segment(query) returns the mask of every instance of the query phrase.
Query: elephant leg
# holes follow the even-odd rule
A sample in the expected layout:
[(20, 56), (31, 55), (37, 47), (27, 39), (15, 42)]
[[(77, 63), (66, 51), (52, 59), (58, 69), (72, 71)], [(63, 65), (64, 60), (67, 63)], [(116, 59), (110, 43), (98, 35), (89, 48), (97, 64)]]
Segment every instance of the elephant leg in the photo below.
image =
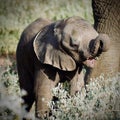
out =
[(26, 106), (26, 108), (24, 109), (27, 109), (25, 110), (29, 112), (34, 102), (35, 98), (34, 94), (29, 92), (26, 90), (27, 91), (27, 95), (23, 96), (22, 99), (24, 100), (24, 104), (22, 104)]
[(83, 70), (79, 71), (79, 69), (76, 73), (76, 74), (70, 82), (70, 93), (71, 95), (75, 95), (76, 93), (81, 91), (81, 90), (84, 86), (85, 84), (84, 79), (84, 75)]
[(25, 106), (26, 111), (29, 112), (32, 106), (35, 99), (34, 90), (34, 85), (32, 77), (33, 78), (29, 73), (28, 75), (27, 71), (24, 71), (24, 73), (23, 71), (21, 75), (19, 72), (19, 78), (20, 86), (21, 90), (25, 90), (25, 95), (23, 91), (23, 93), (22, 98), (24, 102), (22, 105), (23, 105), (23, 108)]
[[(36, 76), (35, 89), (36, 109), (36, 117), (40, 118), (44, 118), (48, 116), (50, 111), (48, 105), (48, 103), (52, 100), (53, 96), (52, 93), (52, 89), (56, 86), (59, 81), (59, 77), (58, 73), (54, 70), (54, 71), (50, 69), (51, 70), (48, 70), (47, 69), (46, 74), (44, 70), (41, 70), (36, 73)], [(49, 71), (49, 73), (47, 72)]]
[(22, 98), (24, 101), (23, 105), (22, 103), (23, 109), (25, 105), (25, 109), (27, 112), (22, 111), (22, 114), (23, 120), (29, 120), (30, 118), (31, 111), (30, 111), (34, 102), (35, 98), (34, 100), (35, 96), (34, 98), (34, 94), (33, 94), (29, 92), (29, 94), (27, 91), (27, 95), (23, 96)]

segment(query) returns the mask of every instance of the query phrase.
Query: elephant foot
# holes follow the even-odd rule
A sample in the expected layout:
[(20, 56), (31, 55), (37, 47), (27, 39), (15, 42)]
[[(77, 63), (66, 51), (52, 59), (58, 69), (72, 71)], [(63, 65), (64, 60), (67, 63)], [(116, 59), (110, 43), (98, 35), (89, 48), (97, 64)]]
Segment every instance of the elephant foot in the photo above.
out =
[(47, 119), (50, 115), (51, 114), (47, 111), (43, 111), (45, 112), (36, 112), (35, 116), (37, 116), (35, 117), (41, 120)]

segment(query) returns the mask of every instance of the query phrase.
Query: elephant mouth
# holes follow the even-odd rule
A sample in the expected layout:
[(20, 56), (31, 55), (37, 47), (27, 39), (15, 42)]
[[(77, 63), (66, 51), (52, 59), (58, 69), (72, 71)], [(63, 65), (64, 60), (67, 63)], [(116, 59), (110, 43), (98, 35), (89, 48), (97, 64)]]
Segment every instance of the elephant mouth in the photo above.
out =
[(98, 57), (94, 57), (96, 58), (88, 58), (82, 63), (88, 67), (93, 68), (94, 68), (95, 64), (98, 59)]

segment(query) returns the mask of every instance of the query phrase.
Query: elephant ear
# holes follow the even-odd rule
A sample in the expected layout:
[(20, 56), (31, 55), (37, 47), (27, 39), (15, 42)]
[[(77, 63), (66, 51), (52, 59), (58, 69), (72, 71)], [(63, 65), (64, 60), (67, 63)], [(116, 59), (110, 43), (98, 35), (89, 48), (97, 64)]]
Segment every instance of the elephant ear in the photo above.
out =
[(60, 37), (56, 37), (54, 28), (54, 24), (50, 24), (52, 25), (49, 25), (43, 28), (36, 36), (33, 43), (34, 50), (37, 57), (40, 62), (44, 64), (48, 64), (53, 66), (61, 70), (67, 71), (71, 71), (75, 70), (76, 66), (76, 64), (74, 60), (73, 60), (71, 56), (70, 56), (65, 52), (61, 49), (60, 48)]

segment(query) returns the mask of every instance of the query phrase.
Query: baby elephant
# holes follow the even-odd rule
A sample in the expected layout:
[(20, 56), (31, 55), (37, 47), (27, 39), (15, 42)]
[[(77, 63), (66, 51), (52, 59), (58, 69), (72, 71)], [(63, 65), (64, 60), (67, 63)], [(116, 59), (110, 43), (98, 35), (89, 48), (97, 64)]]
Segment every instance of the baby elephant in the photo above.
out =
[(79, 17), (69, 17), (71, 18), (61, 20), (56, 22), (53, 22), (39, 18), (29, 25), (23, 32), (19, 41), (17, 49), (17, 64), (20, 86), (20, 88), (25, 90), (28, 93), (23, 97), (24, 103), (27, 105), (26, 109), (29, 113), (29, 111), (34, 101), (35, 101), (35, 107), (36, 117), (40, 118), (44, 116), (45, 114), (49, 112), (49, 107), (48, 109), (47, 103), (52, 100), (53, 96), (52, 94), (52, 90), (59, 82), (63, 82), (67, 79), (71, 84), (70, 91), (71, 95), (74, 95), (78, 91), (84, 86), (84, 75), (82, 71), (83, 65), (90, 67), (94, 67), (95, 59), (97, 57), (103, 52), (107, 51), (109, 47), (109, 37), (105, 34), (98, 34), (94, 28), (85, 20)]

